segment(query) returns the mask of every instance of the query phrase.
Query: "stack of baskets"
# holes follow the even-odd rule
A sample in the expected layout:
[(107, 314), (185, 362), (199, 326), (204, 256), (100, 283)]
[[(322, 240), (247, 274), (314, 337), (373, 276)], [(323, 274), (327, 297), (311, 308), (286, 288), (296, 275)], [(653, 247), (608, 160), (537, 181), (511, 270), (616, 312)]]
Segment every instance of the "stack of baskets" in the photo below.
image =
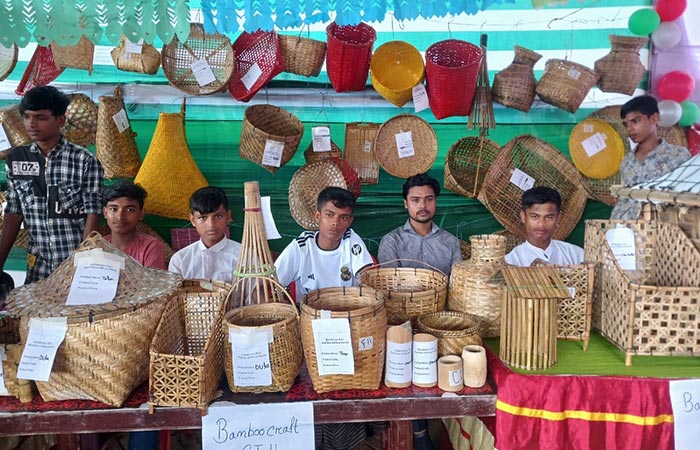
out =
[[(297, 151), (304, 129), (302, 122), (293, 114), (281, 108), (271, 105), (254, 105), (245, 110), (241, 134), (239, 152), (241, 157), (257, 164), (272, 173), (291, 159)], [(275, 141), (284, 145), (277, 165), (263, 164), (268, 141)]]
[(326, 69), (332, 85), (336, 92), (357, 91), (364, 90), (366, 84), (374, 42), (376, 38), (376, 31), (370, 26), (364, 23), (360, 23), (356, 25), (339, 25), (333, 21), (326, 29), (327, 37), (327, 46)]

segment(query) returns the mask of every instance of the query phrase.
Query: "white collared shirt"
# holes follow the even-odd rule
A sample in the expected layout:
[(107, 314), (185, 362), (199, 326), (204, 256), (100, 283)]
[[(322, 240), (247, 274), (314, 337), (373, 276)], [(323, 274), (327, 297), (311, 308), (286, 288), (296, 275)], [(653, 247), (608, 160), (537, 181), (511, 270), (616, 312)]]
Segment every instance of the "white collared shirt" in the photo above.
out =
[(535, 259), (540, 259), (548, 263), (558, 265), (569, 265), (582, 263), (584, 258), (584, 252), (581, 247), (565, 242), (557, 240), (552, 240), (550, 244), (546, 249), (542, 249), (533, 245), (527, 241), (517, 246), (509, 253), (505, 257), (506, 263), (517, 266), (526, 267), (530, 266)]
[(187, 279), (210, 279), (232, 283), (233, 273), (238, 261), (241, 249), (241, 245), (237, 242), (225, 238), (208, 249), (201, 240), (195, 242), (175, 253), (170, 260), (168, 270), (180, 274)]

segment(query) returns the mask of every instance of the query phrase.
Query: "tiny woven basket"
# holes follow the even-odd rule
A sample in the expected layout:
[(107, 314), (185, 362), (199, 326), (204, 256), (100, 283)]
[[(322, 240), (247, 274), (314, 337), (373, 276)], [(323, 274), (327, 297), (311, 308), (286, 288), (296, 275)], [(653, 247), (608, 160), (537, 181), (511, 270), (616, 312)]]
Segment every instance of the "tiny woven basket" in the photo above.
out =
[(562, 196), (561, 219), (560, 227), (554, 232), (553, 239), (564, 240), (579, 222), (586, 204), (588, 193), (584, 187), (578, 172), (568, 159), (558, 150), (546, 142), (530, 135), (522, 135), (513, 139), (502, 149), (490, 168), (484, 181), (478, 198), (504, 227), (513, 234), (524, 235), (523, 225), (520, 219), (521, 202), (523, 190), (511, 181), (516, 169), (535, 179), (533, 186), (548, 186), (558, 191)]
[(303, 154), (307, 165), (308, 164), (325, 159), (334, 158), (343, 158), (342, 150), (335, 142), (331, 141), (331, 150), (327, 151), (322, 151), (318, 152), (313, 150), (313, 143), (310, 143), (306, 149)]
[(341, 25), (333, 22), (326, 27), (327, 42), (326, 70), (330, 81), (336, 92), (357, 91), (363, 91), (366, 85), (373, 45), (376, 39), (376, 31), (370, 26), (364, 23), (360, 23), (356, 25)]
[(541, 54), (516, 45), (514, 48), (514, 59), (512, 63), (495, 75), (491, 92), (493, 101), (512, 108), (525, 112), (529, 112), (535, 98), (536, 81), (533, 70), (535, 64), (542, 58)]
[(123, 112), (128, 122), (128, 115), (120, 87), (115, 87), (114, 96), (99, 96), (96, 142), (96, 155), (104, 170), (104, 175), (106, 179), (119, 178), (132, 178), (136, 176), (141, 165), (141, 158), (135, 140), (136, 134), (130, 126), (122, 131), (117, 126), (113, 116)]
[(85, 35), (81, 35), (80, 39), (76, 45), (60, 47), (55, 41), (50, 45), (53, 52), (53, 59), (55, 64), (58, 69), (72, 68), (86, 70), (92, 76), (93, 66), (93, 60), (95, 48), (95, 44), (85, 37)]
[(470, 114), (477, 82), (482, 54), (481, 48), (468, 42), (454, 39), (449, 39), (432, 44), (425, 52), (427, 89), (431, 109), (437, 120), (452, 116), (466, 116)]
[(547, 103), (572, 113), (576, 112), (591, 89), (597, 83), (598, 77), (595, 71), (581, 64), (570, 61), (558, 59), (551, 59), (546, 62), (545, 70), (536, 87), (536, 92), (541, 99)]
[[(491, 251), (495, 246), (500, 245), (500, 241), (492, 241), (491, 238), (496, 236), (505, 237), (505, 249), (502, 255), (506, 255), (516, 247), (526, 240), (523, 236), (514, 234), (506, 230), (501, 230), (489, 235), (477, 235), (477, 245), (479, 248), (475, 253), (474, 259), (472, 259), (471, 238), (475, 236), (470, 236), (470, 241), (460, 240), (460, 248), (463, 260), (468, 260), (474, 265), (490, 265), (489, 259), (494, 256), (498, 257), (500, 250), (495, 254)], [(488, 249), (483, 247), (485, 245), (489, 247)], [(500, 261), (500, 259), (495, 260)]]
[(422, 55), (415, 47), (408, 43), (400, 41), (389, 41), (378, 47), (372, 56), (370, 64), (370, 80), (376, 91), (389, 102), (400, 107), (412, 99), (412, 88), (423, 81), (425, 69)]
[[(301, 301), (301, 336), (306, 364), (314, 389), (318, 393), (351, 389), (378, 389), (381, 381), (384, 367), (387, 320), (386, 315), (384, 294), (378, 290), (366, 287), (343, 287), (341, 288), (325, 288), (309, 292)], [(330, 318), (341, 318), (349, 321), (354, 363), (354, 374), (335, 374), (319, 375), (317, 353), (312, 325), (312, 320), (321, 318), (321, 311), (330, 313)], [(370, 341), (371, 345), (361, 345)]]
[(453, 265), (449, 284), (447, 308), (451, 311), (468, 313), (478, 316), (483, 322), (483, 328), (481, 332), (483, 337), (495, 337), (500, 335), (501, 303), (504, 287), (502, 278), (499, 273), (501, 266), (478, 266), (469, 261), (461, 261)]
[(98, 106), (91, 98), (84, 94), (80, 93), (68, 94), (70, 101), (66, 113), (66, 121), (64, 129), (64, 133), (66, 140), (85, 147), (95, 144), (96, 140), (98, 112)]
[(0, 81), (1, 81), (8, 77), (13, 70), (16, 64), (18, 57), (18, 49), (17, 45), (13, 44), (10, 48), (3, 46), (5, 45), (0, 44)]
[(0, 108), (0, 125), (3, 129), (10, 143), (11, 148), (0, 151), (0, 159), (5, 159), (10, 149), (17, 146), (31, 144), (31, 139), (27, 133), (21, 116), (19, 112), (19, 104), (14, 105), (10, 105)]
[[(377, 161), (386, 172), (398, 178), (408, 178), (413, 175), (425, 172), (432, 167), (437, 155), (438, 146), (436, 134), (431, 125), (423, 119), (413, 114), (400, 114), (383, 123), (378, 130), (374, 145)], [(400, 133), (410, 133), (414, 154), (410, 156), (401, 157), (396, 135)]]
[(259, 30), (252, 33), (243, 32), (233, 44), (234, 59), (235, 65), (228, 86), (230, 94), (237, 100), (247, 102), (274, 77), (283, 71), (284, 63), (277, 34), (273, 31), (268, 32)]
[(122, 35), (119, 45), (110, 52), (111, 57), (115, 65), (119, 70), (147, 74), (156, 74), (161, 64), (161, 56), (159, 51), (153, 46), (144, 42), (140, 45), (141, 49), (141, 53), (135, 53), (127, 52), (127, 37)]
[[(292, 159), (298, 148), (304, 129), (302, 122), (293, 114), (281, 108), (271, 105), (261, 105), (249, 106), (245, 111), (241, 132), (239, 152), (240, 156), (259, 165), (272, 173)], [(267, 140), (285, 143), (279, 166), (265, 165), (263, 161)]]
[(611, 52), (594, 63), (594, 69), (599, 78), (597, 83), (601, 91), (621, 93), (632, 96), (647, 71), (640, 59), (640, 50), (649, 42), (647, 37), (636, 37), (609, 35)]
[[(219, 34), (209, 34), (205, 32), (201, 23), (191, 23), (189, 35), (185, 42), (181, 42), (176, 35), (170, 43), (164, 46), (161, 53), (163, 71), (170, 84), (183, 92), (194, 95), (203, 95), (215, 93), (225, 87), (233, 71), (234, 65), (234, 54), (229, 40), (226, 36)], [(214, 75), (214, 80), (202, 86), (194, 75), (192, 64), (204, 59)]]
[(377, 184), (379, 175), (379, 164), (376, 158), (374, 144), (380, 124), (355, 122), (346, 124), (345, 135), (345, 159), (356, 172), (362, 184)]
[(463, 347), (472, 344), (478, 345), (482, 345), (482, 341), (480, 333), (483, 325), (482, 320), (478, 317), (474, 315), (455, 311), (441, 311), (420, 316), (416, 321), (416, 330), (420, 333), (427, 333), (435, 336), (438, 340), (438, 357), (461, 354)]
[(285, 72), (291, 73), (308, 77), (315, 77), (319, 75), (326, 57), (326, 43), (322, 41), (306, 38), (299, 36), (283, 35), (279, 34), (278, 37)]
[[(445, 184), (447, 188), (467, 197), (476, 198), (480, 190), (488, 169), (496, 158), (501, 148), (498, 144), (485, 137), (468, 136), (460, 139), (451, 146), (446, 157), (445, 168)], [(449, 174), (452, 179), (447, 179)]]
[(383, 292), (386, 298), (385, 302), (388, 325), (399, 325), (409, 320), (413, 322), (421, 315), (444, 310), (447, 297), (448, 276), (436, 270), (406, 267), (386, 268), (375, 266), (362, 271), (357, 278), (361, 286), (368, 286)]

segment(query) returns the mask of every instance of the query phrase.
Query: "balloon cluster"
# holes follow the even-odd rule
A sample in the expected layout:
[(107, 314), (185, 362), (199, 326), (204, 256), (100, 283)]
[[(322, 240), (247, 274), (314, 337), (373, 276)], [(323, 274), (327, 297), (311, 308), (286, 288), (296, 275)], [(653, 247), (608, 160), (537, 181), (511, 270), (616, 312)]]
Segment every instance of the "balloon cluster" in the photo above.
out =
[[(675, 21), (683, 15), (687, 6), (687, 0), (658, 0), (653, 9), (646, 8), (636, 11), (629, 17), (628, 28), (633, 34), (644, 36), (650, 35), (655, 48), (668, 49), (674, 47), (681, 41), (682, 31)], [(658, 82), (656, 90), (661, 99), (659, 103), (660, 117), (659, 125), (666, 127), (678, 124), (685, 127), (696, 123), (700, 118), (700, 106), (688, 100), (695, 88), (695, 81), (691, 75), (684, 71), (676, 70), (664, 75)]]

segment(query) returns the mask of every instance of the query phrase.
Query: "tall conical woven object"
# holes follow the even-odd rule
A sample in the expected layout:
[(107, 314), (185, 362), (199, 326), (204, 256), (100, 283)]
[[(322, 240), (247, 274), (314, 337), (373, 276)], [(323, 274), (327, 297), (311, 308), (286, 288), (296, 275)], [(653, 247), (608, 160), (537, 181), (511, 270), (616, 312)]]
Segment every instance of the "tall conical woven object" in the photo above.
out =
[(184, 98), (180, 113), (161, 113), (147, 154), (134, 181), (142, 185), (149, 194), (144, 206), (150, 213), (173, 218), (187, 219), (189, 215), (189, 199), (192, 193), (209, 184), (197, 166), (189, 150), (186, 139), (184, 122), (185, 114), (185, 103)]
[[(103, 166), (106, 178), (130, 178), (136, 176), (141, 165), (141, 160), (135, 140), (136, 134), (130, 127), (121, 88), (117, 86), (114, 91), (114, 96), (99, 96), (96, 144), (96, 156)], [(117, 126), (118, 120), (121, 125)]]

